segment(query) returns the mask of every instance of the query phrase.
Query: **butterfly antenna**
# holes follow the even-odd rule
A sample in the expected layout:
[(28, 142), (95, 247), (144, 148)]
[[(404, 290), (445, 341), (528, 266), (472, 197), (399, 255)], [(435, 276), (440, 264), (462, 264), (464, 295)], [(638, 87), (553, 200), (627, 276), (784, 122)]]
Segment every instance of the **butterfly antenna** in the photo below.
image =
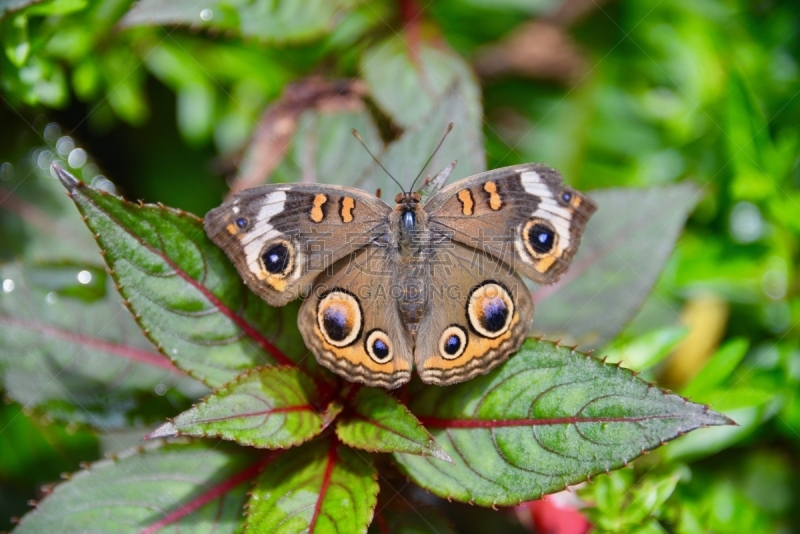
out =
[(403, 191), (403, 187), (391, 174), (368, 148), (365, 143), (361, 137), (355, 129), (351, 129), (351, 132), (354, 136), (362, 145), (375, 162), (380, 166), (393, 181), (397, 184), (401, 191)]
[(438, 145), (426, 162), (422, 168), (417, 176), (412, 183), (411, 187), (409, 188), (409, 192), (414, 191), (414, 186), (416, 182), (430, 163), (442, 145), (447, 136), (453, 128), (454, 124), (452, 122), (448, 125), (447, 129)]

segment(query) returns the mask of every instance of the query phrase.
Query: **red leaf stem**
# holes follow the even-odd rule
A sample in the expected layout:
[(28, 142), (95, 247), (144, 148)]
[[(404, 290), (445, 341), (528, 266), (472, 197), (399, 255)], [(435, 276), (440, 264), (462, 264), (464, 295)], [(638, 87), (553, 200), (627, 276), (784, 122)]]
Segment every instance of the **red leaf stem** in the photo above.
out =
[(280, 453), (269, 455), (265, 458), (252, 464), (236, 474), (212, 488), (171, 512), (155, 523), (140, 531), (140, 534), (152, 534), (178, 521), (204, 506), (204, 505), (225, 494), (241, 484), (253, 478), (269, 463), (277, 457)]
[(32, 322), (14, 318), (0, 313), (0, 322), (4, 322), (13, 326), (42, 333), (46, 335), (78, 344), (91, 348), (127, 358), (134, 361), (165, 369), (177, 374), (185, 374), (181, 370), (174, 366), (167, 358), (162, 355), (133, 347), (117, 344), (63, 330), (50, 325)]
[(315, 509), (310, 522), (308, 530), (309, 534), (313, 534), (315, 525), (320, 514), (322, 504), (329, 486), (332, 472), (337, 460), (337, 450), (340, 442), (336, 439), (332, 439), (328, 454), (327, 463), (325, 469), (318, 499), (315, 505)]
[(195, 288), (221, 312), (239, 327), (261, 347), (273, 356), (279, 364), (294, 367), (296, 364), (241, 317), (228, 307), (204, 286), (190, 276), (175, 263), (171, 259), (145, 244), (149, 248), (154, 252), (160, 255), (165, 262), (183, 279)]
[(632, 417), (571, 417), (544, 419), (526, 419), (492, 420), (446, 419), (434, 417), (417, 417), (426, 427), (441, 428), (492, 428), (538, 426), (564, 424), (591, 423), (620, 422), (638, 422), (647, 420), (660, 419), (680, 418), (680, 415), (656, 415), (652, 416)]

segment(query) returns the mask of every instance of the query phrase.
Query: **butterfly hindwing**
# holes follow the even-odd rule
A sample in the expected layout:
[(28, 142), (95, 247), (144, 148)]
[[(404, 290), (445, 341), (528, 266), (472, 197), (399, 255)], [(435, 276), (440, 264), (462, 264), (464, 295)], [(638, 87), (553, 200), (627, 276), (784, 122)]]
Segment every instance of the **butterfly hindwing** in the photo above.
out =
[(384, 245), (364, 248), (337, 262), (328, 272), (321, 275), (307, 299), (302, 304), (298, 318), (298, 325), (307, 344), (321, 364), (352, 381), (393, 389), (408, 381), (412, 368), (412, 339), (402, 320), (391, 288), (394, 279), (396, 254)]
[(526, 286), (510, 267), (491, 255), (455, 242), (444, 241), (432, 245), (427, 293), (428, 302), (418, 328), (414, 358), (417, 371), (424, 382), (442, 385), (457, 383), (489, 371), (507, 359), (510, 354), (517, 350), (529, 331), (533, 313), (533, 301)]

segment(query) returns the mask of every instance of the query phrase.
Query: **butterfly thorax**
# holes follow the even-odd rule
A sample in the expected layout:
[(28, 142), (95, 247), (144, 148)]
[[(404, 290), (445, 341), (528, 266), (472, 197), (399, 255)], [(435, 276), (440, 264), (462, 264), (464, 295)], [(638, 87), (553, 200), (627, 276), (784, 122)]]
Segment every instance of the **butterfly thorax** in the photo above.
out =
[(396, 277), (394, 282), (397, 286), (397, 292), (400, 296), (397, 300), (398, 308), (404, 323), (414, 337), (424, 311), (426, 270), (424, 250), (427, 242), (427, 232), (426, 215), (420, 203), (420, 196), (416, 193), (402, 193), (397, 195), (396, 200), (397, 204), (392, 215), (392, 226), (395, 233), (398, 250)]

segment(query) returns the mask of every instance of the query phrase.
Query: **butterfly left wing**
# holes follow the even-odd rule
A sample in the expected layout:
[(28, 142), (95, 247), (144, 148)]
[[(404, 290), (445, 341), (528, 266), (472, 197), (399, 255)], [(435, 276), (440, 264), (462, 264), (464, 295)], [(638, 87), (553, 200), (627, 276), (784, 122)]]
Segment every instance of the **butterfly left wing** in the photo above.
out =
[(385, 235), (388, 230), (388, 217), (392, 209), (376, 197), (355, 188), (317, 184), (272, 184), (241, 191), (234, 198), (205, 215), (204, 224), (206, 232), (213, 242), (223, 249), (251, 290), (274, 306), (281, 306), (305, 294), (316, 277), (336, 261), (367, 245), (377, 236)]
[(349, 380), (390, 389), (396, 388), (410, 379), (412, 364), (412, 341), (409, 333), (402, 321), (393, 291), (392, 281), (396, 275), (396, 252), (384, 244), (366, 247), (337, 262), (330, 270), (318, 278), (312, 291), (302, 305), (298, 317), (298, 325), (307, 345), (321, 364)]
[(416, 369), (423, 382), (444, 385), (461, 382), (489, 371), (507, 359), (509, 355), (517, 350), (529, 331), (533, 314), (533, 300), (525, 284), (512, 268), (491, 255), (446, 239), (432, 243), (429, 254), (428, 302), (418, 327), (414, 357)]
[(428, 201), (424, 207), (432, 234), (450, 238), (493, 255), (536, 283), (555, 283), (567, 269), (578, 247), (585, 225), (598, 206), (589, 197), (562, 183), (561, 174), (541, 164), (524, 164), (485, 172), (454, 183), (443, 189)]

